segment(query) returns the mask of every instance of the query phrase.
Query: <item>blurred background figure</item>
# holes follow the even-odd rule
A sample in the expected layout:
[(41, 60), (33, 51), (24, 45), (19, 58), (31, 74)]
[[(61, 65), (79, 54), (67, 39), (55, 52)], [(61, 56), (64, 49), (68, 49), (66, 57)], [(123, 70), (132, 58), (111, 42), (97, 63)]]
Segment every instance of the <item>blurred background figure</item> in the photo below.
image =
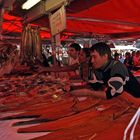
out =
[(130, 52), (126, 52), (125, 55), (124, 63), (128, 70), (132, 70), (134, 65), (133, 64), (132, 56), (131, 56)]
[(81, 50), (81, 46), (79, 44), (75, 43), (74, 43), (70, 45), (68, 49), (68, 54), (69, 60), (68, 61), (68, 65), (79, 64), (79, 58), (78, 58), (80, 50)]
[(69, 72), (69, 76), (72, 77), (80, 76), (79, 75), (80, 73), (78, 68), (79, 64), (79, 55), (81, 48), (81, 46), (79, 44), (75, 43), (74, 43), (70, 45), (68, 49), (68, 65), (71, 66), (77, 66), (77, 69), (75, 71), (71, 72)]
[(79, 54), (79, 61), (80, 65), (79, 66), (80, 74), (81, 78), (85, 81), (88, 81), (90, 74), (90, 49), (88, 48), (85, 48), (81, 49), (81, 50)]
[(137, 51), (135, 55), (133, 56), (134, 66), (139, 66), (140, 64), (140, 51)]
[(123, 55), (120, 53), (119, 61), (123, 63), (124, 63), (124, 59), (125, 59)]
[(115, 52), (114, 56), (114, 60), (119, 61), (119, 53)]
[(44, 66), (49, 67), (48, 59), (49, 55), (49, 50), (44, 48), (42, 48), (42, 51), (43, 63)]

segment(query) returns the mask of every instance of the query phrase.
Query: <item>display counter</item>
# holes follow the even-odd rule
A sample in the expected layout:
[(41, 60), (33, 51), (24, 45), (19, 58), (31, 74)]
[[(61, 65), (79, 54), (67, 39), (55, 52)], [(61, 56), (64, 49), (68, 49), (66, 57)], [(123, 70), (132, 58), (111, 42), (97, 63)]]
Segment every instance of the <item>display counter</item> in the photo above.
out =
[[(0, 134), (1, 134), (0, 139), (4, 138), (8, 139), (12, 138), (13, 133), (6, 134), (2, 135), (3, 131), (7, 129), (12, 132), (16, 126), (16, 131), (13, 131), (19, 139), (24, 140), (25, 138), (35, 140), (67, 140), (65, 139), (72, 140), (76, 139), (81, 140), (93, 140), (91, 139), (100, 140), (106, 139), (115, 140), (122, 140), (124, 133), (125, 129), (137, 110), (140, 104), (140, 102), (137, 98), (137, 102), (131, 97), (127, 98), (126, 93), (122, 96), (117, 97), (111, 100), (104, 100), (99, 98), (89, 97), (76, 97), (70, 93), (69, 87), (72, 86), (80, 89), (76, 92), (83, 92), (83, 89), (81, 87), (85, 86), (83, 82), (73, 80), (69, 81), (68, 78), (63, 77), (63, 79), (58, 78), (48, 75), (43, 72), (30, 71), (30, 74), (26, 75), (22, 75), (18, 74), (14, 75), (8, 75), (1, 77), (0, 82), (0, 125), (1, 129)], [(140, 139), (139, 128), (140, 126), (138, 122), (134, 137)], [(10, 127), (5, 124), (10, 121)], [(30, 135), (28, 138), (28, 133)]]

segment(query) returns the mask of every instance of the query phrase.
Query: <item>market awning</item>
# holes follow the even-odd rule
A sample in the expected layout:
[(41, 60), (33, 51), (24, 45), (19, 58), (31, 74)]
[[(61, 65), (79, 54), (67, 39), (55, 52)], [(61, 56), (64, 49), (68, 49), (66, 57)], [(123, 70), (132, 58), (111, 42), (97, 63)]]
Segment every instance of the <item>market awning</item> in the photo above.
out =
[[(91, 33), (91, 35), (104, 35), (114, 39), (119, 38), (132, 38), (136, 39), (140, 37), (140, 15), (139, 11), (140, 7), (140, 1), (138, 0), (107, 0), (74, 0), (66, 7), (67, 13), (67, 27), (65, 31), (67, 32), (78, 33)], [(7, 32), (8, 31), (13, 33), (16, 32), (20, 32), (22, 28), (22, 25), (23, 17), (26, 13), (25, 11), (21, 10), (21, 8), (20, 7), (24, 0), (21, 1), (15, 0), (14, 5), (13, 11), (11, 11), (7, 14), (5, 13), (4, 15), (3, 30)], [(33, 22), (33, 23), (43, 27), (48, 27), (49, 29), (48, 16), (46, 15), (38, 19)], [(12, 16), (16, 15), (17, 16), (12, 19), (8, 15)]]

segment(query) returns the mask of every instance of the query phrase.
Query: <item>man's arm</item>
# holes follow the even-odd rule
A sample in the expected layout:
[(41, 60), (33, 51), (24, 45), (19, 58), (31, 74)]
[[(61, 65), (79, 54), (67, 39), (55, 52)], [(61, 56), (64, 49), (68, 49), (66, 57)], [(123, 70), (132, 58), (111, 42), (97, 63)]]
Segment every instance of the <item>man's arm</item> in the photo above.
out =
[(77, 97), (94, 97), (99, 98), (106, 99), (106, 92), (104, 91), (97, 91), (90, 89), (77, 89), (79, 90), (74, 90), (70, 92), (71, 94)]

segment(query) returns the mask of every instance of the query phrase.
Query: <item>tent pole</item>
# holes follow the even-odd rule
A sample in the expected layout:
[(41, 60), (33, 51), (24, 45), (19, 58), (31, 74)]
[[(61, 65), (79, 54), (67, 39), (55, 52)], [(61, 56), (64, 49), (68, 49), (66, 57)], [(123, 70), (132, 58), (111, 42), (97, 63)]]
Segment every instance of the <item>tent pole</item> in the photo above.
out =
[(56, 66), (56, 54), (55, 56), (56, 43), (55, 36), (51, 36), (51, 41), (52, 47), (51, 45), (52, 49), (52, 55), (54, 64), (52, 65)]
[(134, 26), (135, 27), (140, 26), (140, 24), (138, 23), (127, 22), (114, 20), (110, 20), (100, 19), (90, 18), (86, 18), (72, 17), (67, 17), (67, 19), (71, 20), (84, 21), (96, 22), (103, 23), (117, 24), (120, 24), (130, 26)]

